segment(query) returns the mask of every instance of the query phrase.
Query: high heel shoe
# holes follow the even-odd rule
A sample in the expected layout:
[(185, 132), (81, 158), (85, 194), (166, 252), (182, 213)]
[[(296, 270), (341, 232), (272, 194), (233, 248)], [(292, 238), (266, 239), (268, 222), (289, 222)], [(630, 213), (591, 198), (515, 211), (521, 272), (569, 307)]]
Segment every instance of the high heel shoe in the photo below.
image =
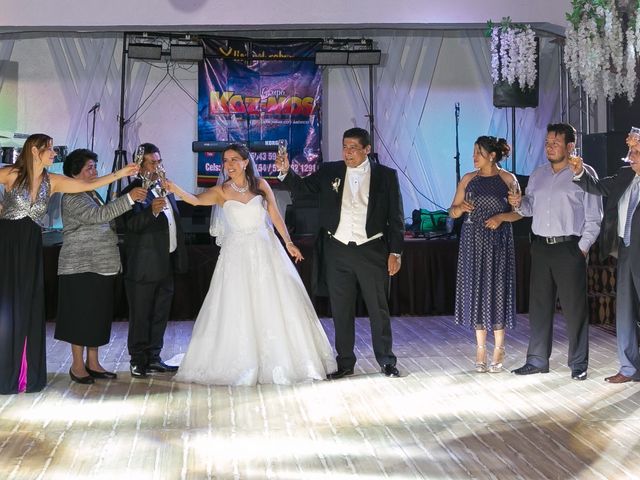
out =
[[(475, 371), (478, 373), (483, 373), (487, 372), (486, 353), (486, 345), (477, 345), (476, 361), (475, 366)], [(478, 362), (479, 353), (483, 360)]]
[(499, 352), (498, 357), (499, 361), (492, 361), (487, 372), (492, 373), (500, 373), (503, 369), (503, 363), (505, 355), (505, 346), (495, 346), (495, 350)]
[(77, 383), (82, 384), (94, 384), (94, 380), (90, 375), (83, 377), (79, 377), (74, 374), (70, 368), (69, 373), (71, 380)]

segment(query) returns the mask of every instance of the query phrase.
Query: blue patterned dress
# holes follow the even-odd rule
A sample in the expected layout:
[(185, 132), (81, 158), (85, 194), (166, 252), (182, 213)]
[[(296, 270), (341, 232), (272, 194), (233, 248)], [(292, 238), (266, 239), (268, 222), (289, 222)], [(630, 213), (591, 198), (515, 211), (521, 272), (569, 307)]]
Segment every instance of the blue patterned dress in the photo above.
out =
[(484, 227), (484, 221), (497, 214), (512, 210), (507, 201), (508, 187), (499, 175), (487, 177), (477, 175), (469, 181), (466, 189), (474, 192), (475, 208), (471, 215), (472, 223), (466, 223), (467, 215), (465, 214), (460, 238), (456, 286), (455, 317), (456, 323), (477, 329), (496, 330), (515, 326), (515, 254), (511, 222), (503, 222), (495, 231)]

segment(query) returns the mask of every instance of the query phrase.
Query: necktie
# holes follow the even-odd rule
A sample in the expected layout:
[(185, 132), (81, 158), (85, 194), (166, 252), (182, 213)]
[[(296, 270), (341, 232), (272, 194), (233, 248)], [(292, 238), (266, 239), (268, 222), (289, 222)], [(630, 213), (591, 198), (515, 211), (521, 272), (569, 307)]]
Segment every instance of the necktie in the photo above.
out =
[(635, 178), (632, 186), (629, 197), (629, 202), (627, 210), (626, 220), (623, 239), (625, 246), (629, 246), (631, 241), (630, 237), (631, 233), (632, 218), (635, 210), (638, 204), (639, 199), (640, 195), (640, 182)]

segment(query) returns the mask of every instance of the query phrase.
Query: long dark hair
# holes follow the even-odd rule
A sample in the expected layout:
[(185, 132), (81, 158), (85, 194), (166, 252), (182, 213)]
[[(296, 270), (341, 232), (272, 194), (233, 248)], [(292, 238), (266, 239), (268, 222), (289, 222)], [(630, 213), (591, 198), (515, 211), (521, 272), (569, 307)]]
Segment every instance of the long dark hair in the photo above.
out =
[[(266, 194), (259, 187), (259, 178), (253, 168), (253, 162), (249, 161), (245, 170), (245, 175), (247, 179), (249, 191), (255, 195), (261, 195), (265, 200)], [(237, 153), (245, 160), (250, 160), (250, 154), (249, 150), (245, 145), (237, 143), (232, 143), (225, 148), (221, 153), (221, 154), (224, 159), (224, 154), (228, 151), (233, 151)], [(225, 180), (225, 183), (231, 180), (230, 178)]]
[(31, 152), (34, 146), (40, 151), (46, 149), (53, 141), (52, 137), (41, 133), (30, 135), (26, 140), (20, 154), (12, 168), (17, 171), (17, 177), (12, 188), (21, 187), (30, 189), (34, 179), (34, 163), (35, 159)]

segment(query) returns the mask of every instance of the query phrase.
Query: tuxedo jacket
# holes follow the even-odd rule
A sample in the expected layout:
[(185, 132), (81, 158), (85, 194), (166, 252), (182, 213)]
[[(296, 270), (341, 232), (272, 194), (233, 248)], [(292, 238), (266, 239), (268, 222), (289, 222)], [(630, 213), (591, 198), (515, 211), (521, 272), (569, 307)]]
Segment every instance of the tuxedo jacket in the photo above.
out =
[[(169, 230), (167, 217), (161, 212), (157, 217), (152, 214), (151, 202), (155, 197), (150, 190), (144, 202), (136, 202), (131, 210), (123, 215), (123, 226), (125, 233), (125, 243), (126, 259), (124, 271), (125, 278), (139, 282), (153, 282), (162, 280), (172, 273), (186, 273), (188, 266), (188, 260), (179, 213), (173, 193), (167, 196), (173, 211), (176, 226), (177, 248), (173, 256), (169, 252)], [(141, 186), (141, 179), (136, 179), (122, 191), (122, 196), (133, 188)]]
[[(368, 204), (366, 222), (366, 233), (369, 238), (378, 233), (383, 233), (391, 253), (402, 253), (404, 234), (404, 218), (402, 200), (396, 171), (383, 165), (376, 164), (370, 161), (371, 171)], [(319, 199), (320, 219), (320, 227), (327, 232), (335, 233), (340, 222), (343, 192), (347, 167), (343, 161), (323, 163), (315, 173), (304, 178), (298, 177), (291, 168), (283, 181), (286, 187), (294, 193), (312, 193), (317, 195)]]
[[(599, 179), (594, 177), (585, 169), (584, 173), (580, 179), (574, 181), (587, 192), (607, 197), (599, 240), (600, 254), (601, 260), (610, 255), (617, 257), (619, 237), (618, 232), (618, 202), (635, 177), (635, 172), (629, 167), (622, 167), (615, 175)], [(639, 258), (640, 252), (640, 208), (636, 208), (632, 218), (631, 233), (631, 238), (635, 240), (630, 245), (632, 258)]]

